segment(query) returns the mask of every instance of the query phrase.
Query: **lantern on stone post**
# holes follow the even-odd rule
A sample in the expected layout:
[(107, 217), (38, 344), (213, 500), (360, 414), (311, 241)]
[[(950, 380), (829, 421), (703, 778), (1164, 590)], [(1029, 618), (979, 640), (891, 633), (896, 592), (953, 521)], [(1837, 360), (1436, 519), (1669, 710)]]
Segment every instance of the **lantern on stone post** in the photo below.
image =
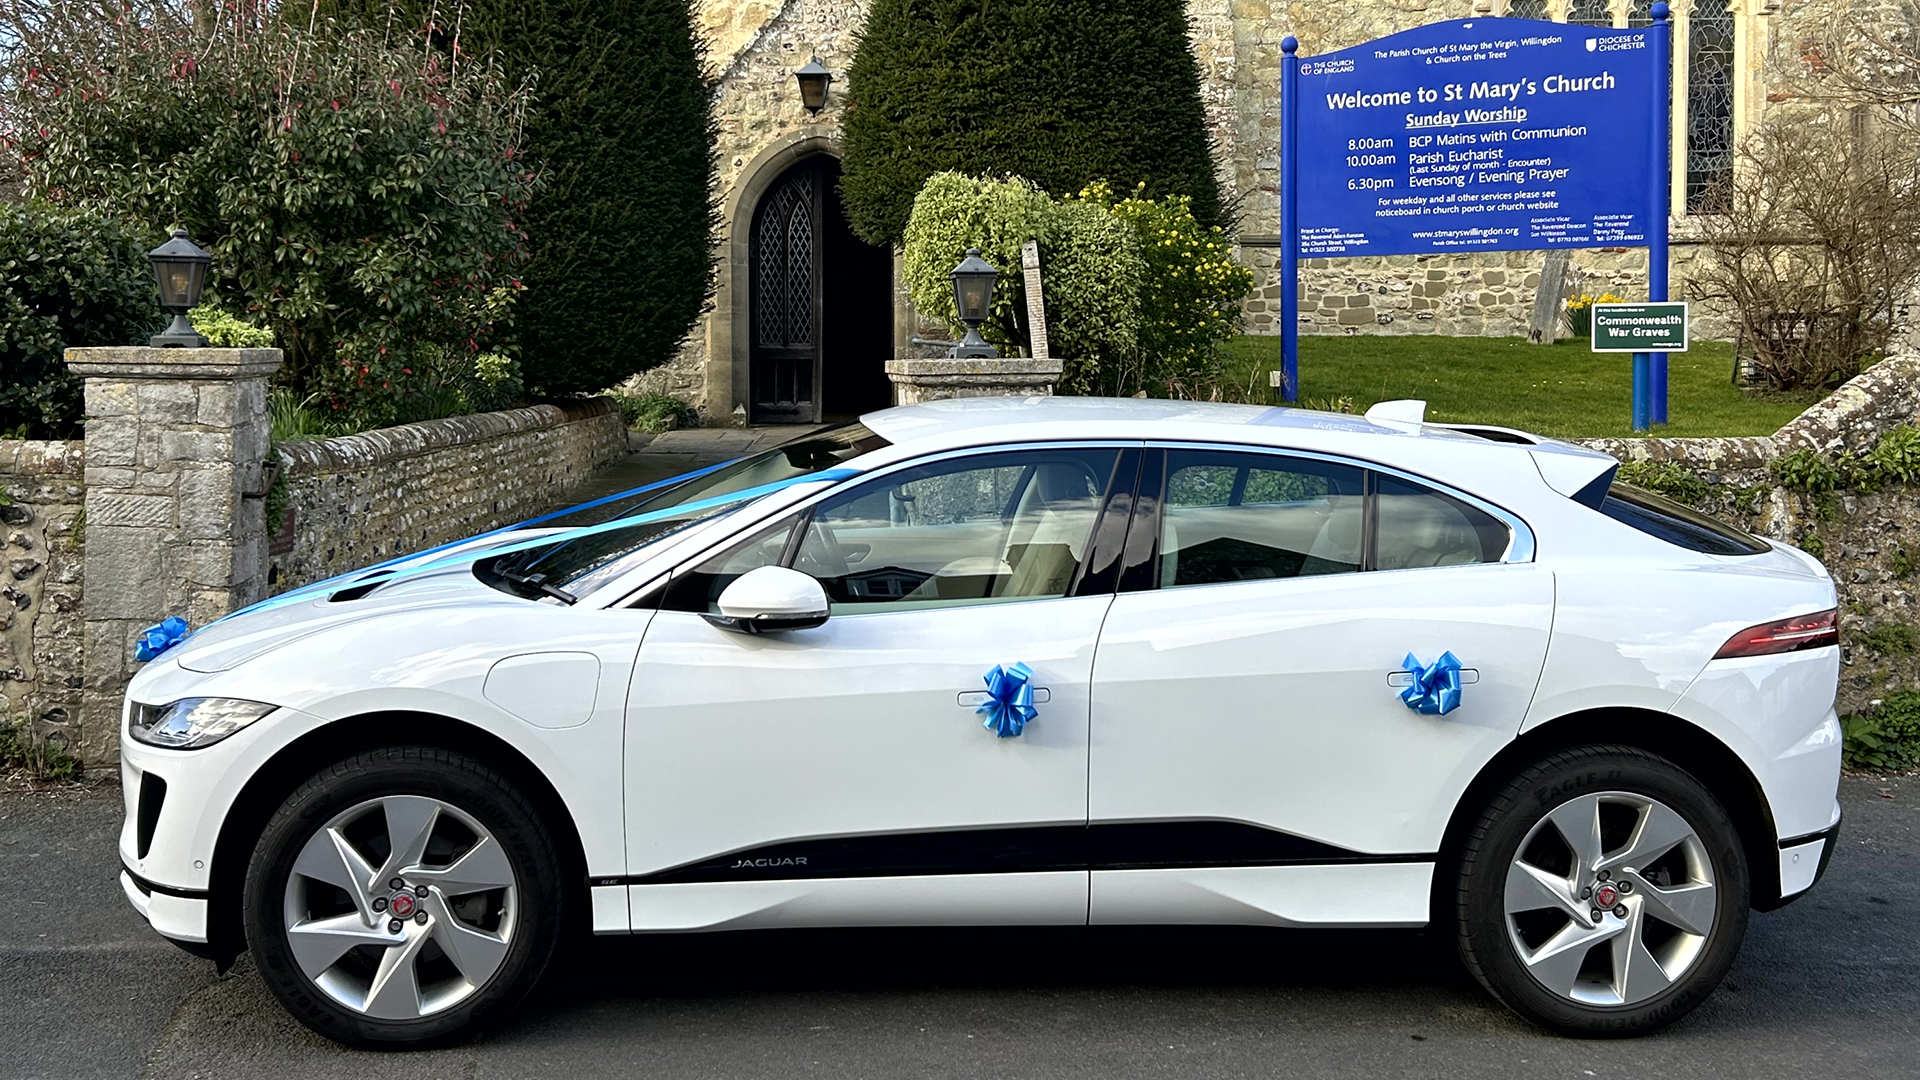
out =
[(980, 248), (969, 248), (964, 259), (951, 272), (958, 316), (967, 328), (966, 334), (950, 353), (953, 358), (998, 358), (998, 351), (979, 334), (979, 327), (990, 315), (998, 271), (982, 258)]
[(150, 338), (150, 347), (206, 348), (209, 342), (192, 327), (187, 312), (200, 301), (211, 256), (191, 241), (185, 229), (174, 229), (170, 240), (148, 254), (153, 265), (162, 308), (174, 315), (171, 324), (161, 333)]

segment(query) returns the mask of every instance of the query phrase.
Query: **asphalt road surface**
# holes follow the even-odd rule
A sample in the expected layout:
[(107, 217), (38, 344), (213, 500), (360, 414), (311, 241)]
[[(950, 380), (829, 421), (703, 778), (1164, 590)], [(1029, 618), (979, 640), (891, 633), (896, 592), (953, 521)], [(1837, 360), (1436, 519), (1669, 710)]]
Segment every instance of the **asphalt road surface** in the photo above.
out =
[(281, 1013), (245, 960), (225, 975), (155, 938), (122, 899), (114, 879), (120, 792), (112, 786), (46, 792), (0, 791), (0, 902), (11, 916), (0, 931), (0, 1078), (32, 1078), (608, 1077), (829, 1078), (982, 1077), (1476, 1077), (1920, 1077), (1920, 779), (1846, 779), (1841, 790), (1848, 823), (1828, 877), (1811, 896), (1779, 912), (1756, 916), (1732, 976), (1706, 1005), (1664, 1033), (1633, 1041), (1578, 1041), (1546, 1035), (1511, 1017), (1466, 978), (1442, 938), (1417, 932), (1115, 929), (804, 931), (591, 940), (576, 947), (519, 1014), (462, 1047), (418, 1055), (348, 1052), (311, 1034)]

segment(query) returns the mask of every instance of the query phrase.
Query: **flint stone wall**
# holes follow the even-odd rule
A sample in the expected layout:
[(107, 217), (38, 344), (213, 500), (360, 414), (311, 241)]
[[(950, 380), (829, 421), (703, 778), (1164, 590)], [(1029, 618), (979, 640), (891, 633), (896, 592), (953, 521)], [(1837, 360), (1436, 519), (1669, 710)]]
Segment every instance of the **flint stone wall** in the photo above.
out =
[(69, 727), (79, 714), (83, 681), (82, 546), (79, 532), (84, 495), (81, 441), (0, 440), (0, 525), (5, 541), (4, 575), (0, 577), (0, 722), (25, 728), (35, 741), (67, 754), (76, 751)]
[(278, 593), (391, 558), (518, 522), (549, 508), (598, 468), (627, 453), (626, 429), (616, 404), (606, 397), (416, 423), (336, 438), (279, 444), (285, 494), (283, 517), (269, 547), (269, 590)]
[(1601, 439), (1579, 441), (1625, 461), (1669, 462), (1687, 469), (1707, 484), (1698, 508), (1756, 534), (1801, 546), (1821, 558), (1833, 575), (1839, 592), (1843, 663), (1838, 710), (1852, 713), (1895, 691), (1920, 689), (1920, 613), (1914, 606), (1920, 566), (1920, 484), (1891, 484), (1872, 491), (1846, 491), (1812, 494), (1778, 485), (1770, 466), (1781, 454), (1804, 448), (1827, 454), (1868, 451), (1885, 431), (1900, 425), (1920, 423), (1920, 356), (1902, 356), (1877, 364), (1768, 438)]

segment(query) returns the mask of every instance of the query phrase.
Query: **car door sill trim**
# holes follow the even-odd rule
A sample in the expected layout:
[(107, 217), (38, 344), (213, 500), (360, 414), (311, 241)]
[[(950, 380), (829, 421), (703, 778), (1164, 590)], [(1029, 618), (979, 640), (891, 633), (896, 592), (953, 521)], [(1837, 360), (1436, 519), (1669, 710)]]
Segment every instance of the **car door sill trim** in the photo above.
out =
[(1353, 851), (1245, 822), (1202, 820), (1106, 823), (1083, 826), (1039, 826), (848, 836), (776, 843), (646, 874), (591, 878), (591, 885), (649, 885), (886, 877), (904, 877), (1084, 870), (1110, 871), (1433, 862), (1434, 853), (1373, 854)]

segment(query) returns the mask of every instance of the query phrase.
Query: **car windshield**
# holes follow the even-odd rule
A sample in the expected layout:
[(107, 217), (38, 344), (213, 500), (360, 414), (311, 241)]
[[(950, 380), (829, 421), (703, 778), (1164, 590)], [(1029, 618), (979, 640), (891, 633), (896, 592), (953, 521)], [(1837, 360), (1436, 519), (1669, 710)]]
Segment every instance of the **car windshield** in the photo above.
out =
[[(696, 508), (628, 528), (616, 529), (476, 563), (476, 572), (491, 586), (531, 597), (552, 596), (565, 602), (589, 594), (618, 578), (644, 558), (648, 547), (695, 524), (737, 511), (746, 502)], [(553, 519), (547, 526), (571, 529), (646, 514), (653, 514), (759, 486), (821, 472), (890, 444), (860, 423), (854, 423), (806, 435), (678, 484)]]

